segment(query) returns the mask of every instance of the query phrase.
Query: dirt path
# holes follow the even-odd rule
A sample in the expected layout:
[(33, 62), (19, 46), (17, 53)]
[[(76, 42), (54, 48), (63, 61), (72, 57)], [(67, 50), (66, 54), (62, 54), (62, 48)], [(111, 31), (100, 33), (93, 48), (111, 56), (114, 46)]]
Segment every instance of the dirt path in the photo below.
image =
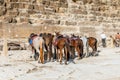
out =
[(61, 65), (57, 62), (49, 62), (45, 64), (38, 64), (36, 60), (35, 62), (34, 60), (29, 58), (30, 54), (31, 56), (31, 51), (11, 51), (9, 52), (9, 56), (7, 57), (0, 56), (0, 80), (120, 80), (120, 48), (113, 48), (115, 49), (107, 48), (100, 48), (100, 51), (99, 56), (95, 57), (84, 58), (81, 60), (75, 60), (76, 64), (72, 63), (70, 63), (67, 65)]

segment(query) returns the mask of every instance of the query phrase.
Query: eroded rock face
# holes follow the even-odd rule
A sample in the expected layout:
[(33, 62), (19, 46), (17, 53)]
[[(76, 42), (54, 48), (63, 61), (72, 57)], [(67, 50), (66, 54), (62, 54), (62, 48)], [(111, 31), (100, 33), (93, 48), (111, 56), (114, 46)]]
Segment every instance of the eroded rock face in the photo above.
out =
[(0, 9), (0, 16), (5, 15), (7, 11), (7, 9), (5, 7), (1, 6)]
[(0, 5), (3, 5), (4, 1), (5, 0), (0, 0)]
[[(118, 28), (120, 27), (120, 1), (118, 0), (0, 0), (0, 18), (2, 22), (19, 24), (20, 23), (36, 24), (40, 25), (53, 26), (63, 26), (67, 27), (71, 26), (80, 27), (80, 29), (78, 29), (78, 32), (82, 33), (89, 32), (93, 34), (94, 34), (94, 32), (98, 30), (95, 30), (100, 28), (98, 27), (102, 27), (102, 30), (100, 31), (112, 31), (113, 29), (119, 31), (120, 31)], [(110, 30), (107, 30), (109, 29), (105, 27), (108, 26), (110, 27)], [(93, 29), (93, 27), (95, 31), (91, 32)], [(116, 25), (114, 28), (113, 24)], [(92, 30), (88, 29), (91, 28)], [(86, 29), (83, 29), (84, 28)]]
[[(5, 14), (14, 17), (12, 18), (20, 17), (33, 18), (38, 19), (38, 22), (40, 19), (44, 20), (48, 18), (47, 16), (50, 15), (49, 19), (51, 20), (55, 20), (55, 17), (56, 15), (60, 17), (59, 18), (60, 22), (63, 18), (67, 18), (66, 19), (65, 23), (66, 22), (68, 17), (70, 19), (68, 20), (73, 20), (73, 19), (76, 15), (83, 16), (83, 17), (77, 19), (81, 20), (86, 21), (86, 20), (91, 21), (91, 16), (91, 15), (95, 17), (93, 19), (92, 17), (92, 21), (97, 21), (97, 19), (95, 18), (103, 17), (103, 19), (106, 17), (111, 17), (109, 18), (113, 19), (113, 17), (120, 17), (120, 7), (119, 3), (120, 4), (119, 0), (9, 0), (3, 1), (5, 0), (0, 0), (0, 16), (5, 16)], [(29, 17), (32, 15), (37, 15), (33, 17)], [(40, 15), (45, 17), (36, 17)], [(106, 19), (106, 20), (100, 20), (103, 21), (110, 21)]]

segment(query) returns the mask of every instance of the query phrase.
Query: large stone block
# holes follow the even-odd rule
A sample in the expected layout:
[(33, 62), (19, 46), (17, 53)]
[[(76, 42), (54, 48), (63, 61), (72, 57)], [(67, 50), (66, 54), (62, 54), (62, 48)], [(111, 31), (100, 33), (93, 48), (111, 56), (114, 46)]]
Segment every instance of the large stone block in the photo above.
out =
[(11, 7), (14, 8), (19, 8), (19, 3), (11, 3)]
[(28, 7), (26, 8), (26, 3), (25, 5), (25, 3), (19, 3), (19, 8), (21, 9), (25, 9), (25, 7), (27, 10)]
[(0, 6), (4, 4), (4, 0), (0, 0)]
[(69, 26), (70, 25), (75, 26), (73, 25), (77, 25), (77, 22), (73, 21), (67, 21), (66, 20), (65, 25)]
[(29, 5), (28, 9), (32, 9), (30, 10), (34, 9), (34, 5)]
[(20, 22), (24, 22), (28, 23), (28, 18), (26, 17), (21, 17), (20, 20)]
[(50, 4), (50, 0), (46, 1), (48, 0), (42, 0), (42, 3), (43, 5), (48, 7)]
[(71, 11), (69, 11), (73, 14), (84, 14), (85, 15), (89, 13), (85, 10), (77, 9), (71, 9)]
[(56, 12), (61, 13), (66, 13), (67, 12), (67, 8), (56, 8)]
[(43, 24), (53, 24), (53, 20), (44, 20)]
[(0, 7), (0, 16), (2, 16), (6, 14), (7, 10), (5, 7), (1, 6)]
[(12, 11), (10, 10), (8, 11), (8, 15), (14, 16), (18, 16), (19, 14), (19, 13), (18, 9), (13, 9)]
[(21, 12), (20, 11), (19, 16), (28, 17), (30, 16), (27, 11), (25, 12)]
[(28, 18), (26, 17), (17, 17), (15, 18), (17, 22), (18, 23), (28, 23)]
[(19, 0), (19, 2), (30, 2), (30, 0)]
[(18, 2), (20, 0), (10, 0), (10, 2)]
[(30, 14), (34, 14), (38, 12), (34, 10), (30, 10), (29, 8), (28, 12), (29, 16)]

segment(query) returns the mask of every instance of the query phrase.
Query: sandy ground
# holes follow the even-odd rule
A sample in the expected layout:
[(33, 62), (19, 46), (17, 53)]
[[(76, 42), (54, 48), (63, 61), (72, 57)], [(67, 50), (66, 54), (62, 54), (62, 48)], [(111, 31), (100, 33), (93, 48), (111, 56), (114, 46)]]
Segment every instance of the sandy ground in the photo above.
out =
[(9, 51), (9, 55), (8, 57), (2, 56), (0, 56), (0, 80), (120, 80), (120, 48), (99, 48), (100, 51), (99, 56), (95, 57), (92, 57), (84, 58), (81, 60), (75, 60), (76, 64), (75, 64), (71, 62), (70, 61), (68, 65), (61, 65), (57, 62), (48, 62), (44, 64), (39, 64), (31, 58), (30, 57), (31, 53), (32, 55), (31, 51), (27, 50), (15, 51)]

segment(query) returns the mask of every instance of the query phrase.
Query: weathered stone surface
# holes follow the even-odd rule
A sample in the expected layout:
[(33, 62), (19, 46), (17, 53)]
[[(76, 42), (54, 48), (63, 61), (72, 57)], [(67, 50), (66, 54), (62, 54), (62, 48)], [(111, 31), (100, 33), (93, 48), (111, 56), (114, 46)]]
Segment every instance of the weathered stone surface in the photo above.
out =
[[(118, 0), (0, 0), (0, 19), (3, 24), (5, 22), (13, 24), (12, 26), (15, 26), (21, 24), (30, 24), (26, 26), (35, 25), (33, 24), (41, 26), (42, 26), (43, 29), (44, 25), (46, 26), (49, 26), (49, 28), (47, 27), (47, 28), (49, 32), (53, 30), (51, 28), (62, 31), (63, 29), (63, 27), (68, 30), (68, 33), (72, 32), (72, 30), (71, 29), (73, 29), (73, 31), (74, 33), (77, 29), (77, 33), (82, 33), (87, 32), (90, 34), (96, 35), (102, 31), (106, 31), (107, 35), (111, 30), (111, 33), (119, 30), (120, 24), (120, 1)], [(70, 29), (67, 28), (73, 27), (72, 26), (76, 29), (75, 30), (73, 28)], [(51, 27), (51, 26), (55, 26), (56, 27)], [(33, 30), (28, 29), (31, 31)], [(99, 28), (101, 27), (101, 29)], [(108, 28), (109, 26), (109, 30)], [(100, 32), (99, 30), (100, 29)]]
[(7, 11), (7, 9), (5, 7), (1, 6), (0, 7), (0, 16), (5, 15)]
[(73, 25), (73, 26), (77, 24), (76, 22), (70, 21), (66, 21), (66, 23), (65, 23), (67, 26), (72, 25)]
[(3, 5), (4, 1), (5, 0), (0, 0), (0, 6)]

